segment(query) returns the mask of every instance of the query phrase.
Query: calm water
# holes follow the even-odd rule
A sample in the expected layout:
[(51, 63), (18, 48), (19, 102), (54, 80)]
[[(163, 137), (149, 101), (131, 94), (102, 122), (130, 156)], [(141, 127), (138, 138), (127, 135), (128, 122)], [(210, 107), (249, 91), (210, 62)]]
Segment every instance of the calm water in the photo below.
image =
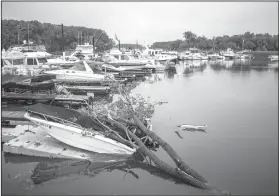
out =
[[(229, 191), (233, 194), (242, 194), (263, 195), (278, 194), (278, 69), (271, 69), (251, 67), (251, 62), (239, 62), (235, 63), (228, 61), (224, 63), (209, 62), (193, 62), (197, 66), (202, 63), (201, 67), (193, 69), (188, 67), (191, 62), (181, 62), (176, 67), (176, 73), (159, 74), (149, 78), (135, 89), (133, 93), (139, 93), (152, 100), (167, 101), (168, 103), (157, 106), (152, 120), (153, 130), (170, 144), (184, 160), (188, 164), (202, 175), (212, 184), (218, 187)], [(147, 168), (141, 165), (131, 165), (134, 175), (118, 168), (108, 167), (93, 164), (91, 175), (85, 175), (83, 172), (87, 162), (67, 167), (72, 162), (60, 160), (60, 163), (53, 163), (47, 159), (38, 159), (34, 158), (2, 155), (2, 194), (54, 194), (58, 195), (67, 194), (77, 195), (84, 194), (130, 194), (183, 195), (202, 194), (207, 195), (208, 193), (198, 189), (175, 182), (168, 176), (151, 168)], [(45, 182), (34, 185), (30, 178), (35, 167), (43, 166), (47, 161), (49, 165), (56, 164), (60, 165), (61, 169), (54, 169), (54, 174), (49, 175)], [(184, 124), (208, 125), (207, 133), (180, 131), (181, 139), (175, 133), (176, 125)], [(172, 162), (160, 147), (158, 156), (171, 164)]]

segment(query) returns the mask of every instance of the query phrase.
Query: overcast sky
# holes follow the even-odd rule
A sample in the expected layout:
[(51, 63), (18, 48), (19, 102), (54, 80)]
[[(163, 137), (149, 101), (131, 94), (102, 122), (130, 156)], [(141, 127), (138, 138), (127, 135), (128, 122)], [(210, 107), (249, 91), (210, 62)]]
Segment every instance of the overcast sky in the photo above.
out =
[(115, 32), (122, 43), (135, 43), (137, 39), (143, 44), (146, 41), (149, 45), (156, 41), (169, 41), (183, 38), (182, 35), (184, 31), (191, 31), (199, 35), (203, 35), (209, 38), (213, 36), (226, 35), (242, 34), (247, 31), (255, 33), (263, 33), (278, 34), (278, 2), (179, 2), (138, 2), (134, 3), (122, 2), (2, 2), (2, 19), (31, 20), (37, 20), (41, 22), (47, 22), (55, 24), (75, 25), (101, 29), (105, 30), (110, 37), (114, 38)]

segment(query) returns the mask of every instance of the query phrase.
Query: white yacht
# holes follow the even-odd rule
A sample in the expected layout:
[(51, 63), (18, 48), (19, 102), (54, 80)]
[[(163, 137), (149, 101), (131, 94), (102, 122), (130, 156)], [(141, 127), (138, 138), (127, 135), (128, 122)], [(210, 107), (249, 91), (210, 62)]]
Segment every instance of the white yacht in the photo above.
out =
[(225, 57), (226, 58), (231, 59), (235, 58), (235, 54), (233, 50), (231, 48), (227, 48), (227, 50), (222, 52), (221, 51), (221, 55)]
[(42, 52), (24, 52), (24, 53), (17, 50), (9, 50), (2, 54), (2, 63), (1, 61), (3, 73), (9, 73), (15, 75), (36, 75), (41, 71), (44, 69), (50, 69), (51, 67), (46, 58), (46, 55)]
[[(136, 59), (131, 55), (126, 54), (122, 52), (117, 49), (112, 49), (109, 54), (104, 55), (102, 59), (105, 63), (106, 64), (102, 67), (110, 68), (112, 66), (120, 70), (138, 70), (144, 68), (148, 61), (146, 60)], [(106, 66), (109, 65), (111, 66)]]
[(67, 80), (78, 80), (97, 81), (104, 81), (105, 75), (98, 74), (94, 74), (93, 71), (88, 64), (84, 61), (82, 61), (82, 64), (77, 64), (75, 65), (69, 69), (55, 70), (50, 71), (46, 71), (43, 73), (50, 75), (55, 75), (56, 77), (56, 79)]

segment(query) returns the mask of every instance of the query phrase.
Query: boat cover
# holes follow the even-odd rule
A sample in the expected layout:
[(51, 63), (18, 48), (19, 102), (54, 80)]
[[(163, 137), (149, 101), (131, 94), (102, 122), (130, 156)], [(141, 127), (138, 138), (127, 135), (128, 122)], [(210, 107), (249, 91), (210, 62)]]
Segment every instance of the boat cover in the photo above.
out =
[(44, 114), (62, 119), (78, 124), (83, 127), (89, 129), (91, 128), (95, 130), (96, 131), (104, 131), (101, 124), (96, 120), (90, 117), (75, 110), (49, 105), (39, 103), (34, 105), (24, 107), (29, 111)]
[(39, 76), (33, 77), (35, 76), (31, 76), (11, 75), (2, 75), (2, 88), (17, 88), (35, 90), (49, 90), (54, 88), (55, 86), (54, 82), (51, 80), (54, 77), (45, 75)]
[(2, 75), (1, 78), (2, 76), (1, 81), (2, 79), (2, 86), (3, 84), (12, 83), (19, 83), (25, 80), (33, 78), (31, 77), (33, 76), (29, 76), (15, 75)]

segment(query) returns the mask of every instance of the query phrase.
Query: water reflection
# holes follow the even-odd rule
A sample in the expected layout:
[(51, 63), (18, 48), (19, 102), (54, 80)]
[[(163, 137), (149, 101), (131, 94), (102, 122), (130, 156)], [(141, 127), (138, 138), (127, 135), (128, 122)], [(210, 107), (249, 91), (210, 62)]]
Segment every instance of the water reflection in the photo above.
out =
[(148, 83), (153, 83), (161, 81), (164, 79), (171, 79), (175, 78), (175, 75), (182, 75), (185, 77), (190, 77), (194, 75), (199, 72), (203, 72), (208, 66), (215, 72), (219, 72), (225, 70), (230, 71), (234, 73), (238, 73), (247, 74), (252, 70), (259, 72), (268, 71), (273, 70), (274, 72), (278, 72), (278, 62), (270, 62), (264, 57), (260, 56), (259, 58), (257, 55), (255, 59), (244, 59), (222, 60), (189, 60), (179, 61), (177, 65), (171, 69), (167, 70), (163, 73), (157, 73), (144, 77)]
[(167, 78), (169, 79), (173, 79), (175, 74), (177, 74), (177, 71), (175, 67), (174, 67), (170, 69), (165, 72)]
[[(177, 184), (182, 184), (187, 186), (191, 186), (176, 178), (170, 175), (158, 168), (145, 162), (143, 162), (137, 159), (114, 161), (105, 162), (101, 161), (91, 162), (87, 160), (75, 160), (57, 159), (53, 159), (34, 157), (20, 155), (16, 155), (4, 154), (5, 163), (17, 164), (28, 163), (34, 163), (38, 162), (32, 171), (20, 176), (24, 177), (24, 181), (29, 181), (29, 190), (34, 188), (38, 185), (74, 174), (81, 176), (88, 176), (92, 178), (98, 174), (102, 172), (111, 172), (115, 170), (122, 171), (124, 176), (129, 174), (138, 180), (140, 177), (140, 170), (148, 172), (150, 174), (166, 180), (168, 180)], [(20, 174), (18, 174), (13, 178), (17, 178)], [(134, 172), (135, 169), (138, 173)]]
[(173, 68), (170, 68), (164, 72), (160, 72), (145, 76), (145, 77), (144, 81), (148, 83), (154, 83), (162, 81), (162, 80), (167, 78), (168, 79), (173, 79), (175, 75), (176, 73), (177, 75), (177, 71), (175, 67), (171, 67)]

